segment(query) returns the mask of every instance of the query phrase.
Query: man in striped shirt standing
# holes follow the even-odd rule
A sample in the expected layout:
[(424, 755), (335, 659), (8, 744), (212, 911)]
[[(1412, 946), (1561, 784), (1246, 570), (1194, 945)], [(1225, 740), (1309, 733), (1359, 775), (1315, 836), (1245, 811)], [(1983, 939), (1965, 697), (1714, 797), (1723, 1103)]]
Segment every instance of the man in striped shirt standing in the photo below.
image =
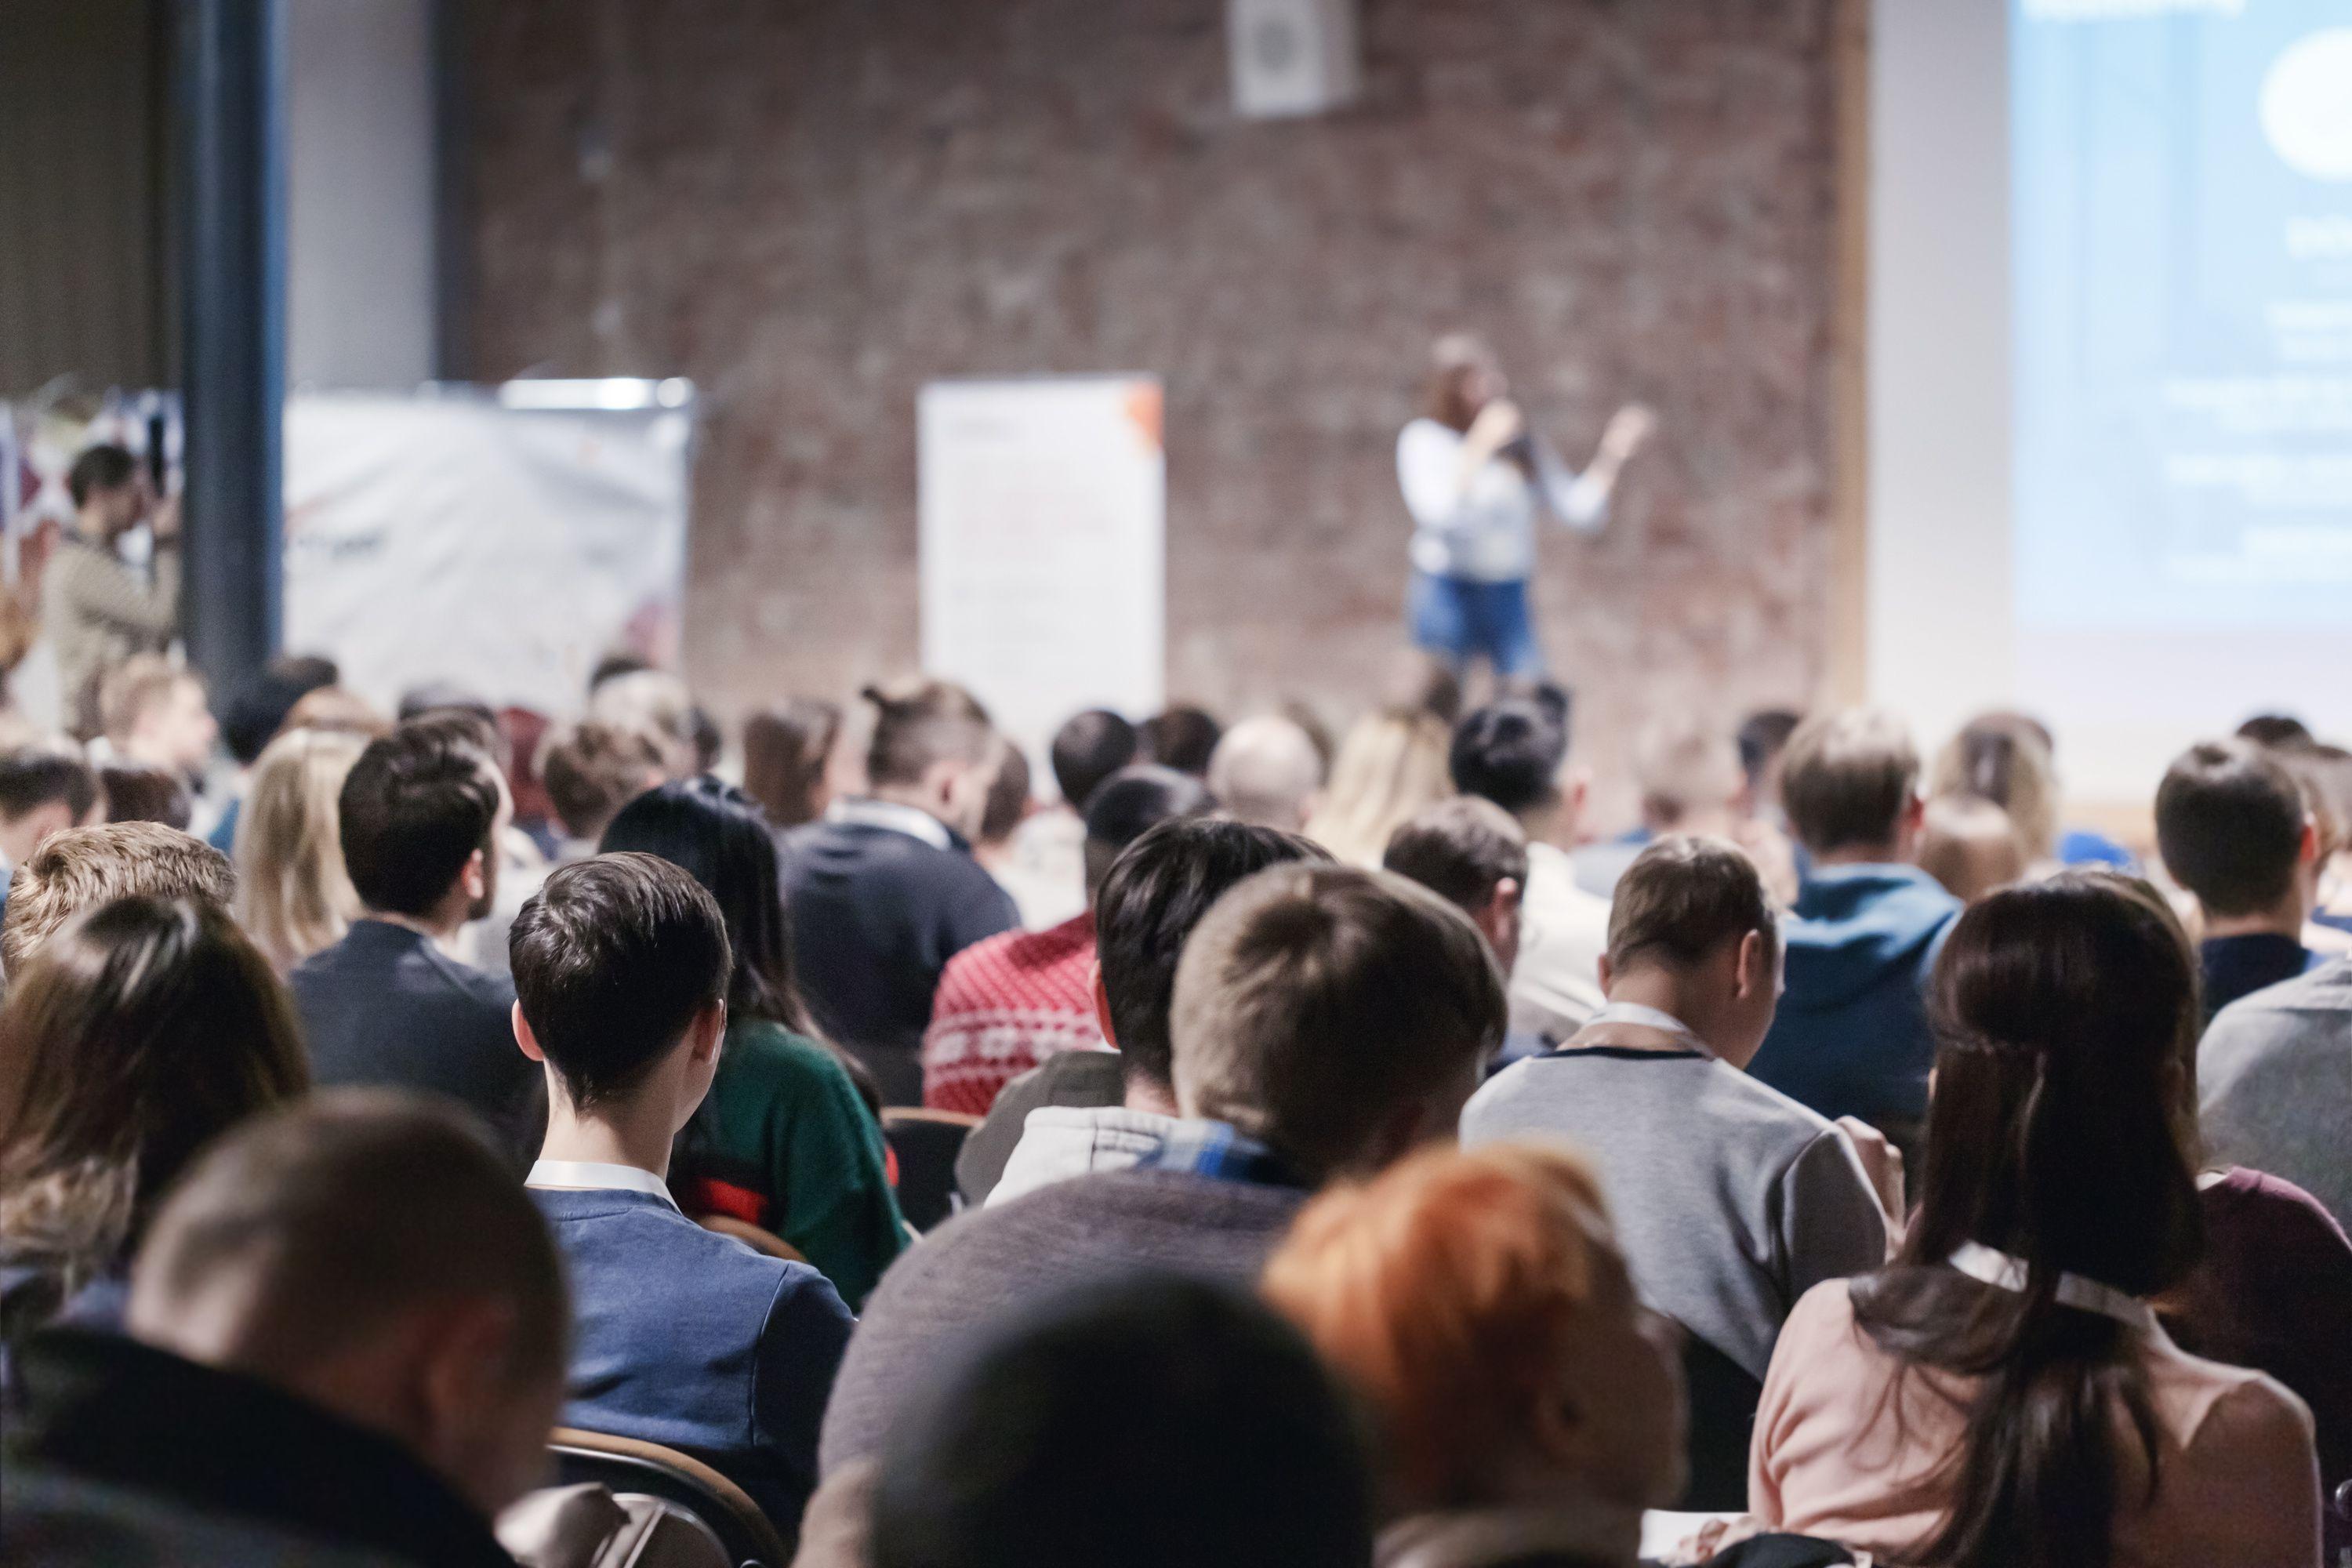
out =
[[(87, 737), (98, 730), (97, 691), (106, 673), (135, 654), (164, 652), (177, 629), (180, 595), (179, 508), (176, 498), (160, 502), (135, 457), (121, 446), (101, 444), (81, 452), (68, 474), (68, 486), (78, 514), (46, 568), (42, 584), (43, 618), (57, 654), (66, 719), (76, 733)], [(144, 521), (151, 522), (155, 544), (152, 573), (143, 573), (121, 557), (118, 542)]]

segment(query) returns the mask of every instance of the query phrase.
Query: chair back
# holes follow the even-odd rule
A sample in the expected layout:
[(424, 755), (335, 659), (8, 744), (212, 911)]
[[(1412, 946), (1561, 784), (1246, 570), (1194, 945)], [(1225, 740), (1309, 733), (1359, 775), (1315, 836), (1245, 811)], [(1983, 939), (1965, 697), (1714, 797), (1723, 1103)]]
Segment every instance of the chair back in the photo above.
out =
[(1685, 1332), (1683, 1363), (1688, 1403), (1689, 1479), (1684, 1497), (1675, 1506), (1679, 1511), (1741, 1511), (1747, 1507), (1750, 1440), (1762, 1394), (1761, 1383), (1728, 1356), (1695, 1334)]
[(734, 1568), (789, 1568), (793, 1552), (784, 1533), (737, 1484), (700, 1460), (658, 1444), (572, 1428), (558, 1428), (551, 1434), (550, 1447), (563, 1482), (600, 1482), (615, 1493), (643, 1494), (677, 1505), (714, 1533)]
[(730, 1215), (713, 1213), (694, 1215), (696, 1223), (707, 1230), (740, 1240), (763, 1256), (805, 1264), (809, 1260), (803, 1252), (772, 1232)]
[(902, 1215), (917, 1231), (928, 1231), (950, 1216), (955, 1191), (955, 1162), (969, 1133), (981, 1123), (979, 1117), (924, 1108), (889, 1107), (882, 1112), (883, 1131), (898, 1165), (898, 1200)]

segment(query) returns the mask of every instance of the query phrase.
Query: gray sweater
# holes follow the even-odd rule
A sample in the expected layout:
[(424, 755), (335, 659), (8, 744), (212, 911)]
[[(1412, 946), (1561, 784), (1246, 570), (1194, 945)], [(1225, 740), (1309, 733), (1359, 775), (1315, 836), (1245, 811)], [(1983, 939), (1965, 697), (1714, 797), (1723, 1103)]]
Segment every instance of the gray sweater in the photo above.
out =
[(2241, 1165), (2284, 1179), (2312, 1194), (2347, 1230), (2352, 1230), (2352, 959), (2340, 959), (2296, 978), (2258, 991), (2223, 1008), (2205, 1032), (2197, 1053), (2201, 1128), (2211, 1162)]
[(1847, 1136), (1821, 1116), (1721, 1061), (1696, 1053), (1593, 1047), (1559, 1051), (1518, 1063), (1493, 1079), (1468, 1104), (1461, 1128), (1465, 1145), (1529, 1138), (1564, 1138), (1596, 1164), (1641, 1298), (1761, 1380), (1781, 1325), (1799, 1297), (1817, 1282), (1870, 1271), (1885, 1263), (1886, 1222)]
[(1251, 1284), (1307, 1195), (1299, 1191), (1175, 1172), (1135, 1171), (1081, 1176), (955, 1219), (899, 1257), (871, 1296), (838, 1373), (824, 1423), (819, 1456), (821, 1472), (829, 1476), (845, 1464), (872, 1456), (918, 1390), (936, 1382), (963, 1346), (1008, 1315), (1072, 1285), (1127, 1271), (1172, 1271)]

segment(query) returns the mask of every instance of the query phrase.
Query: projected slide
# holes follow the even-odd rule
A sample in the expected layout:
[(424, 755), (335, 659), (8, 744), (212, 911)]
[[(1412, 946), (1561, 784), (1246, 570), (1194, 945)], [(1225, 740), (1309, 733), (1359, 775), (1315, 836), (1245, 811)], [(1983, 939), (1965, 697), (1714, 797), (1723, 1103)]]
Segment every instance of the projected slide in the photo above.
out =
[(2021, 631), (2237, 627), (2288, 634), (2352, 626), (2352, 7), (2344, 0), (2017, 0), (2011, 21), (2015, 605)]

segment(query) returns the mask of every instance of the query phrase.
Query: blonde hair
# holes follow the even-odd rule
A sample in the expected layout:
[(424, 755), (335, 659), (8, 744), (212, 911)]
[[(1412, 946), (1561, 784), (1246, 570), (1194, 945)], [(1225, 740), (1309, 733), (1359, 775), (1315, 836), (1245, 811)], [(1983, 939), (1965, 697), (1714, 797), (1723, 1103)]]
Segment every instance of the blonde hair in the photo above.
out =
[(1344, 737), (1332, 765), (1328, 785), (1305, 831), (1344, 863), (1377, 869), (1393, 834), (1429, 805), (1454, 795), (1447, 758), (1450, 733), (1443, 721), (1424, 711), (1390, 710), (1361, 718)]
[(2017, 714), (1988, 713), (1971, 720), (1936, 754), (1927, 790), (1930, 797), (1975, 796), (2000, 807), (2006, 815), (2028, 863), (2052, 858), (2058, 834), (2059, 790), (2051, 749), (2036, 723)]
[(233, 857), (239, 875), (236, 915), (278, 971), (283, 973), (308, 956), (338, 942), (362, 907), (345, 866), (340, 837), (339, 797), (345, 779), (368, 742), (363, 736), (339, 731), (297, 728), (274, 740), (256, 763), (236, 829)]

